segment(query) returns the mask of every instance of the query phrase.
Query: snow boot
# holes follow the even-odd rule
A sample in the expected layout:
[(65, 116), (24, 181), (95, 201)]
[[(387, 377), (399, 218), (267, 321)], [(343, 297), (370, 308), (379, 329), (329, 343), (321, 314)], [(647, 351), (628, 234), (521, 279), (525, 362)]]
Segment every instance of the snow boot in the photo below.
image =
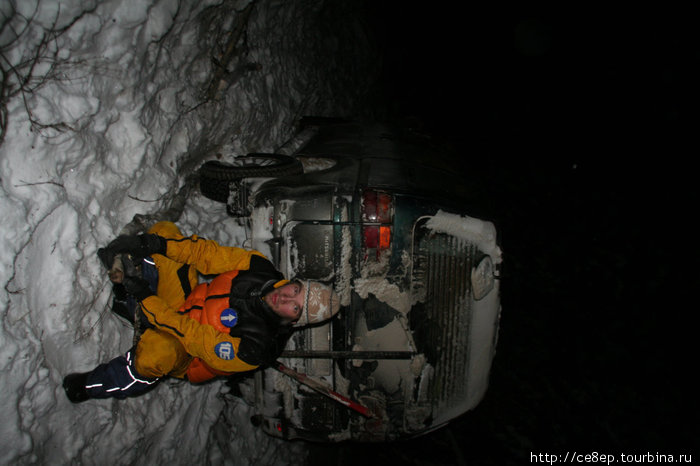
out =
[(89, 373), (72, 373), (63, 378), (63, 387), (69, 400), (74, 403), (79, 403), (91, 399), (86, 389), (86, 380)]

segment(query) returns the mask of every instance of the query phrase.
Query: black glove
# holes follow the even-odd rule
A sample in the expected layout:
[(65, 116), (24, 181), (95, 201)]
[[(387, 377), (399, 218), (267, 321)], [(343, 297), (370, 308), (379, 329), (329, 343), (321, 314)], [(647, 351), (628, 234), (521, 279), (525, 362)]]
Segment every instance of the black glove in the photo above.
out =
[(148, 297), (154, 294), (150, 287), (148, 282), (145, 279), (136, 277), (126, 277), (123, 282), (123, 284), (127, 292), (135, 297), (139, 301), (143, 301)]
[(128, 253), (139, 259), (155, 254), (159, 254), (166, 255), (167, 243), (166, 239), (155, 234), (141, 234), (143, 235), (120, 236), (108, 244), (107, 248), (100, 248), (97, 253), (100, 260), (107, 269), (111, 269), (115, 256), (121, 253)]

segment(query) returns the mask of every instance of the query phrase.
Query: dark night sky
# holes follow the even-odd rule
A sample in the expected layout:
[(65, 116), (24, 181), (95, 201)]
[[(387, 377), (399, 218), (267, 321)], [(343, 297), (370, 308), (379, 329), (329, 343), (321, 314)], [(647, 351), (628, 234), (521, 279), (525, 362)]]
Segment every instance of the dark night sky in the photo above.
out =
[(432, 127), (440, 127), (451, 121), (450, 131), (458, 130), (471, 141), (511, 136), (515, 139), (549, 138), (560, 142), (571, 137), (597, 139), (630, 136), (652, 138), (689, 127), (683, 123), (683, 111), (688, 108), (692, 82), (688, 74), (698, 62), (697, 35), (683, 15), (665, 15), (660, 12), (615, 11), (610, 8), (571, 10), (557, 10), (529, 7), (478, 6), (429, 8), (408, 7), (385, 1), (373, 6), (386, 50), (386, 70), (387, 90), (395, 98), (400, 114), (416, 114)]
[(385, 58), (385, 92), (395, 117), (413, 122), (453, 145), (459, 155), (455, 163), (467, 180), (479, 182), (480, 200), (499, 229), (504, 253), (502, 330), (488, 395), (476, 410), (458, 419), (449, 429), (415, 441), (375, 449), (344, 446), (335, 453), (350, 462), (370, 453), (406, 464), (459, 464), (460, 453), (467, 464), (527, 464), (532, 452), (564, 454), (568, 451), (623, 453), (692, 453), (698, 438), (696, 392), (691, 390), (690, 373), (696, 371), (694, 337), (689, 324), (699, 306), (684, 297), (699, 286), (697, 270), (686, 271), (698, 258), (692, 218), (697, 210), (696, 175), (689, 162), (697, 156), (697, 141), (689, 149), (684, 142), (695, 132), (686, 115), (695, 103), (694, 72), (700, 57), (697, 34), (687, 14), (633, 9), (618, 11), (583, 3), (578, 11), (494, 6), (476, 7), (459, 3), (412, 9), (392, 2), (371, 2), (371, 19), (382, 41)]

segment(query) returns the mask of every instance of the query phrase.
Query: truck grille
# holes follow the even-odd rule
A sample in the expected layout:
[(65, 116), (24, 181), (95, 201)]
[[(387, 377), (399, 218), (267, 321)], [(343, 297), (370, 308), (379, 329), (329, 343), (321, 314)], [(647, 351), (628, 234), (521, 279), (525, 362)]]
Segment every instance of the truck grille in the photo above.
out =
[(411, 323), (420, 350), (424, 352), (434, 371), (424, 394), (432, 403), (433, 410), (442, 410), (466, 400), (468, 389), (467, 377), (470, 353), (470, 342), (469, 333), (472, 314), (471, 303), (471, 268), (483, 254), (472, 244), (465, 240), (441, 233), (435, 233), (419, 225), (414, 236), (412, 285), (415, 293), (423, 297), (422, 304), (412, 310)]

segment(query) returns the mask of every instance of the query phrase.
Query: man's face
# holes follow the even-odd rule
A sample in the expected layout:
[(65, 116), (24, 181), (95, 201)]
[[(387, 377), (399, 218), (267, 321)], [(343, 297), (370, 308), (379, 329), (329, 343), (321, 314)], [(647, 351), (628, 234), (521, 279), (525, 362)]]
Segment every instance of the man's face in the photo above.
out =
[(291, 282), (271, 291), (262, 297), (263, 299), (274, 312), (288, 322), (295, 322), (300, 318), (304, 302), (305, 294), (305, 285), (300, 282)]

